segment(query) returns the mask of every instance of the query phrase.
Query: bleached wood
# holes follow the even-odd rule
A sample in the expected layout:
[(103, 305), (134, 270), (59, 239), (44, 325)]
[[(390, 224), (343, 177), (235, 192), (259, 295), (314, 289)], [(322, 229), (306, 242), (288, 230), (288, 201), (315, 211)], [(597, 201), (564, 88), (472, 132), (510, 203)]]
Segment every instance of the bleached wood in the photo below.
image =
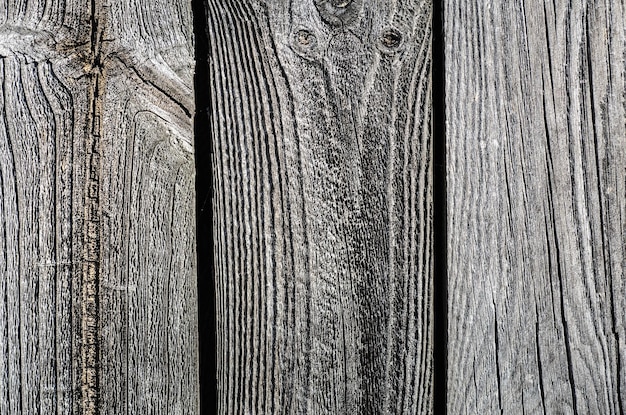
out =
[(446, 1), (445, 5), (448, 190), (449, 339), (448, 352), (448, 414), (622, 414), (626, 405), (625, 341), (626, 179), (626, 15), (623, 1)]
[(193, 112), (193, 51), (190, 3), (174, 1), (38, 1), (2, 0), (0, 8), (0, 414), (198, 414), (198, 404), (194, 174), (192, 124)]
[(219, 414), (428, 414), (432, 407), (432, 199), (432, 145), (430, 137), (431, 68), (431, 1), (383, 2), (369, 0), (337, 1), (206, 1), (208, 25), (214, 184), (213, 202), (217, 307), (218, 398)]

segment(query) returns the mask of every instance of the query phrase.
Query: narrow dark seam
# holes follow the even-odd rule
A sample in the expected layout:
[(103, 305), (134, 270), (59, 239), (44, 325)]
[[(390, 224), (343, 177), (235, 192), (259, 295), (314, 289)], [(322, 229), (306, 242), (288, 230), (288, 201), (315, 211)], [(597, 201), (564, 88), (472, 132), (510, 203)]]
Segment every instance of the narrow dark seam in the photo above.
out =
[(433, 348), (433, 415), (446, 415), (447, 379), (447, 201), (446, 178), (446, 142), (445, 119), (445, 48), (444, 25), (444, 7), (443, 0), (433, 1), (432, 52), (432, 127), (433, 159), (433, 258), (434, 265), (433, 280), (433, 309), (434, 317)]
[(203, 0), (192, 0), (193, 25), (194, 29), (195, 67), (194, 85), (195, 95), (194, 137), (196, 172), (196, 224), (197, 270), (197, 286), (199, 369), (199, 392), (200, 414), (217, 414), (216, 347), (215, 316), (216, 312), (214, 278), (215, 278), (214, 263), (212, 208), (211, 198), (213, 193), (212, 182), (212, 142), (213, 138), (208, 111), (211, 105), (210, 94), (206, 91), (209, 86), (208, 59), (209, 46), (207, 20)]

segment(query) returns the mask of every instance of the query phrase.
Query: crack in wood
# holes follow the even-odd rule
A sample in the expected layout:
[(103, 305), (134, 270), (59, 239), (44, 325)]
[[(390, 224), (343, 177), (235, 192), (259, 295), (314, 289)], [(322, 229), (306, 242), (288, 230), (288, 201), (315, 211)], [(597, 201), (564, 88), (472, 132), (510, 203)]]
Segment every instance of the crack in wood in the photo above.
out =
[(97, 0), (91, 0), (91, 50), (89, 76), (91, 80), (89, 95), (89, 108), (87, 124), (91, 131), (87, 134), (86, 157), (87, 174), (85, 176), (85, 208), (83, 260), (82, 271), (82, 363), (82, 371), (81, 386), (83, 415), (95, 415), (99, 413), (98, 406), (98, 397), (99, 378), (98, 374), (99, 358), (98, 342), (99, 338), (98, 287), (99, 289), (101, 231), (100, 214), (101, 136), (102, 92), (105, 80), (104, 69), (101, 60), (101, 44), (103, 27), (100, 23), (101, 16), (101, 6)]
[(196, 265), (192, 120), (195, 110), (193, 99), (193, 36), (191, 5), (169, 0), (154, 5), (149, 2), (132, 3), (103, 0), (48, 2), (45, 7), (9, 0), (0, 9), (0, 346), (3, 351), (0, 361), (0, 414), (53, 414), (92, 415), (149, 413), (164, 414), (198, 414)]

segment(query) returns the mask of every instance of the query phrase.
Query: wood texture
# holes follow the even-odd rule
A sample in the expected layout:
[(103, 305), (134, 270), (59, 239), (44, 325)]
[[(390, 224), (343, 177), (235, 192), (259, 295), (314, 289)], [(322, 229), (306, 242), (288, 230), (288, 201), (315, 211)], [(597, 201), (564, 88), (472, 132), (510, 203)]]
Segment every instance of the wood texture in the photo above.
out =
[(432, 267), (431, 252), (432, 178), (430, 126), (431, 62), (431, 1), (386, 2), (369, 0), (338, 1), (206, 1), (210, 46), (211, 131), (213, 143), (214, 192), (213, 197), (217, 305), (219, 414), (427, 414), (432, 406)]
[(198, 414), (193, 137), (192, 133), (193, 97), (193, 51), (190, 4), (176, 1), (142, 2), (131, 0), (119, 2), (38, 1), (4, 0), (0, 2), (0, 405), (0, 414)]
[(448, 188), (449, 321), (448, 374), (448, 414), (623, 414), (626, 406), (625, 341), (626, 181), (626, 17), (623, 1), (449, 1), (445, 1)]

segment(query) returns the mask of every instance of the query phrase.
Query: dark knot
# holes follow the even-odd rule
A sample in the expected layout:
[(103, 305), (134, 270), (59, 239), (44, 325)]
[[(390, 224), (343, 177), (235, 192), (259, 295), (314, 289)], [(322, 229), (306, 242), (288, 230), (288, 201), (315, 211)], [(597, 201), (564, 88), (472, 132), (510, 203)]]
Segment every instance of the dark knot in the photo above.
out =
[(361, 6), (362, 0), (314, 0), (314, 3), (319, 13), (322, 20), (326, 23), (333, 26), (341, 26), (350, 24), (357, 19)]

